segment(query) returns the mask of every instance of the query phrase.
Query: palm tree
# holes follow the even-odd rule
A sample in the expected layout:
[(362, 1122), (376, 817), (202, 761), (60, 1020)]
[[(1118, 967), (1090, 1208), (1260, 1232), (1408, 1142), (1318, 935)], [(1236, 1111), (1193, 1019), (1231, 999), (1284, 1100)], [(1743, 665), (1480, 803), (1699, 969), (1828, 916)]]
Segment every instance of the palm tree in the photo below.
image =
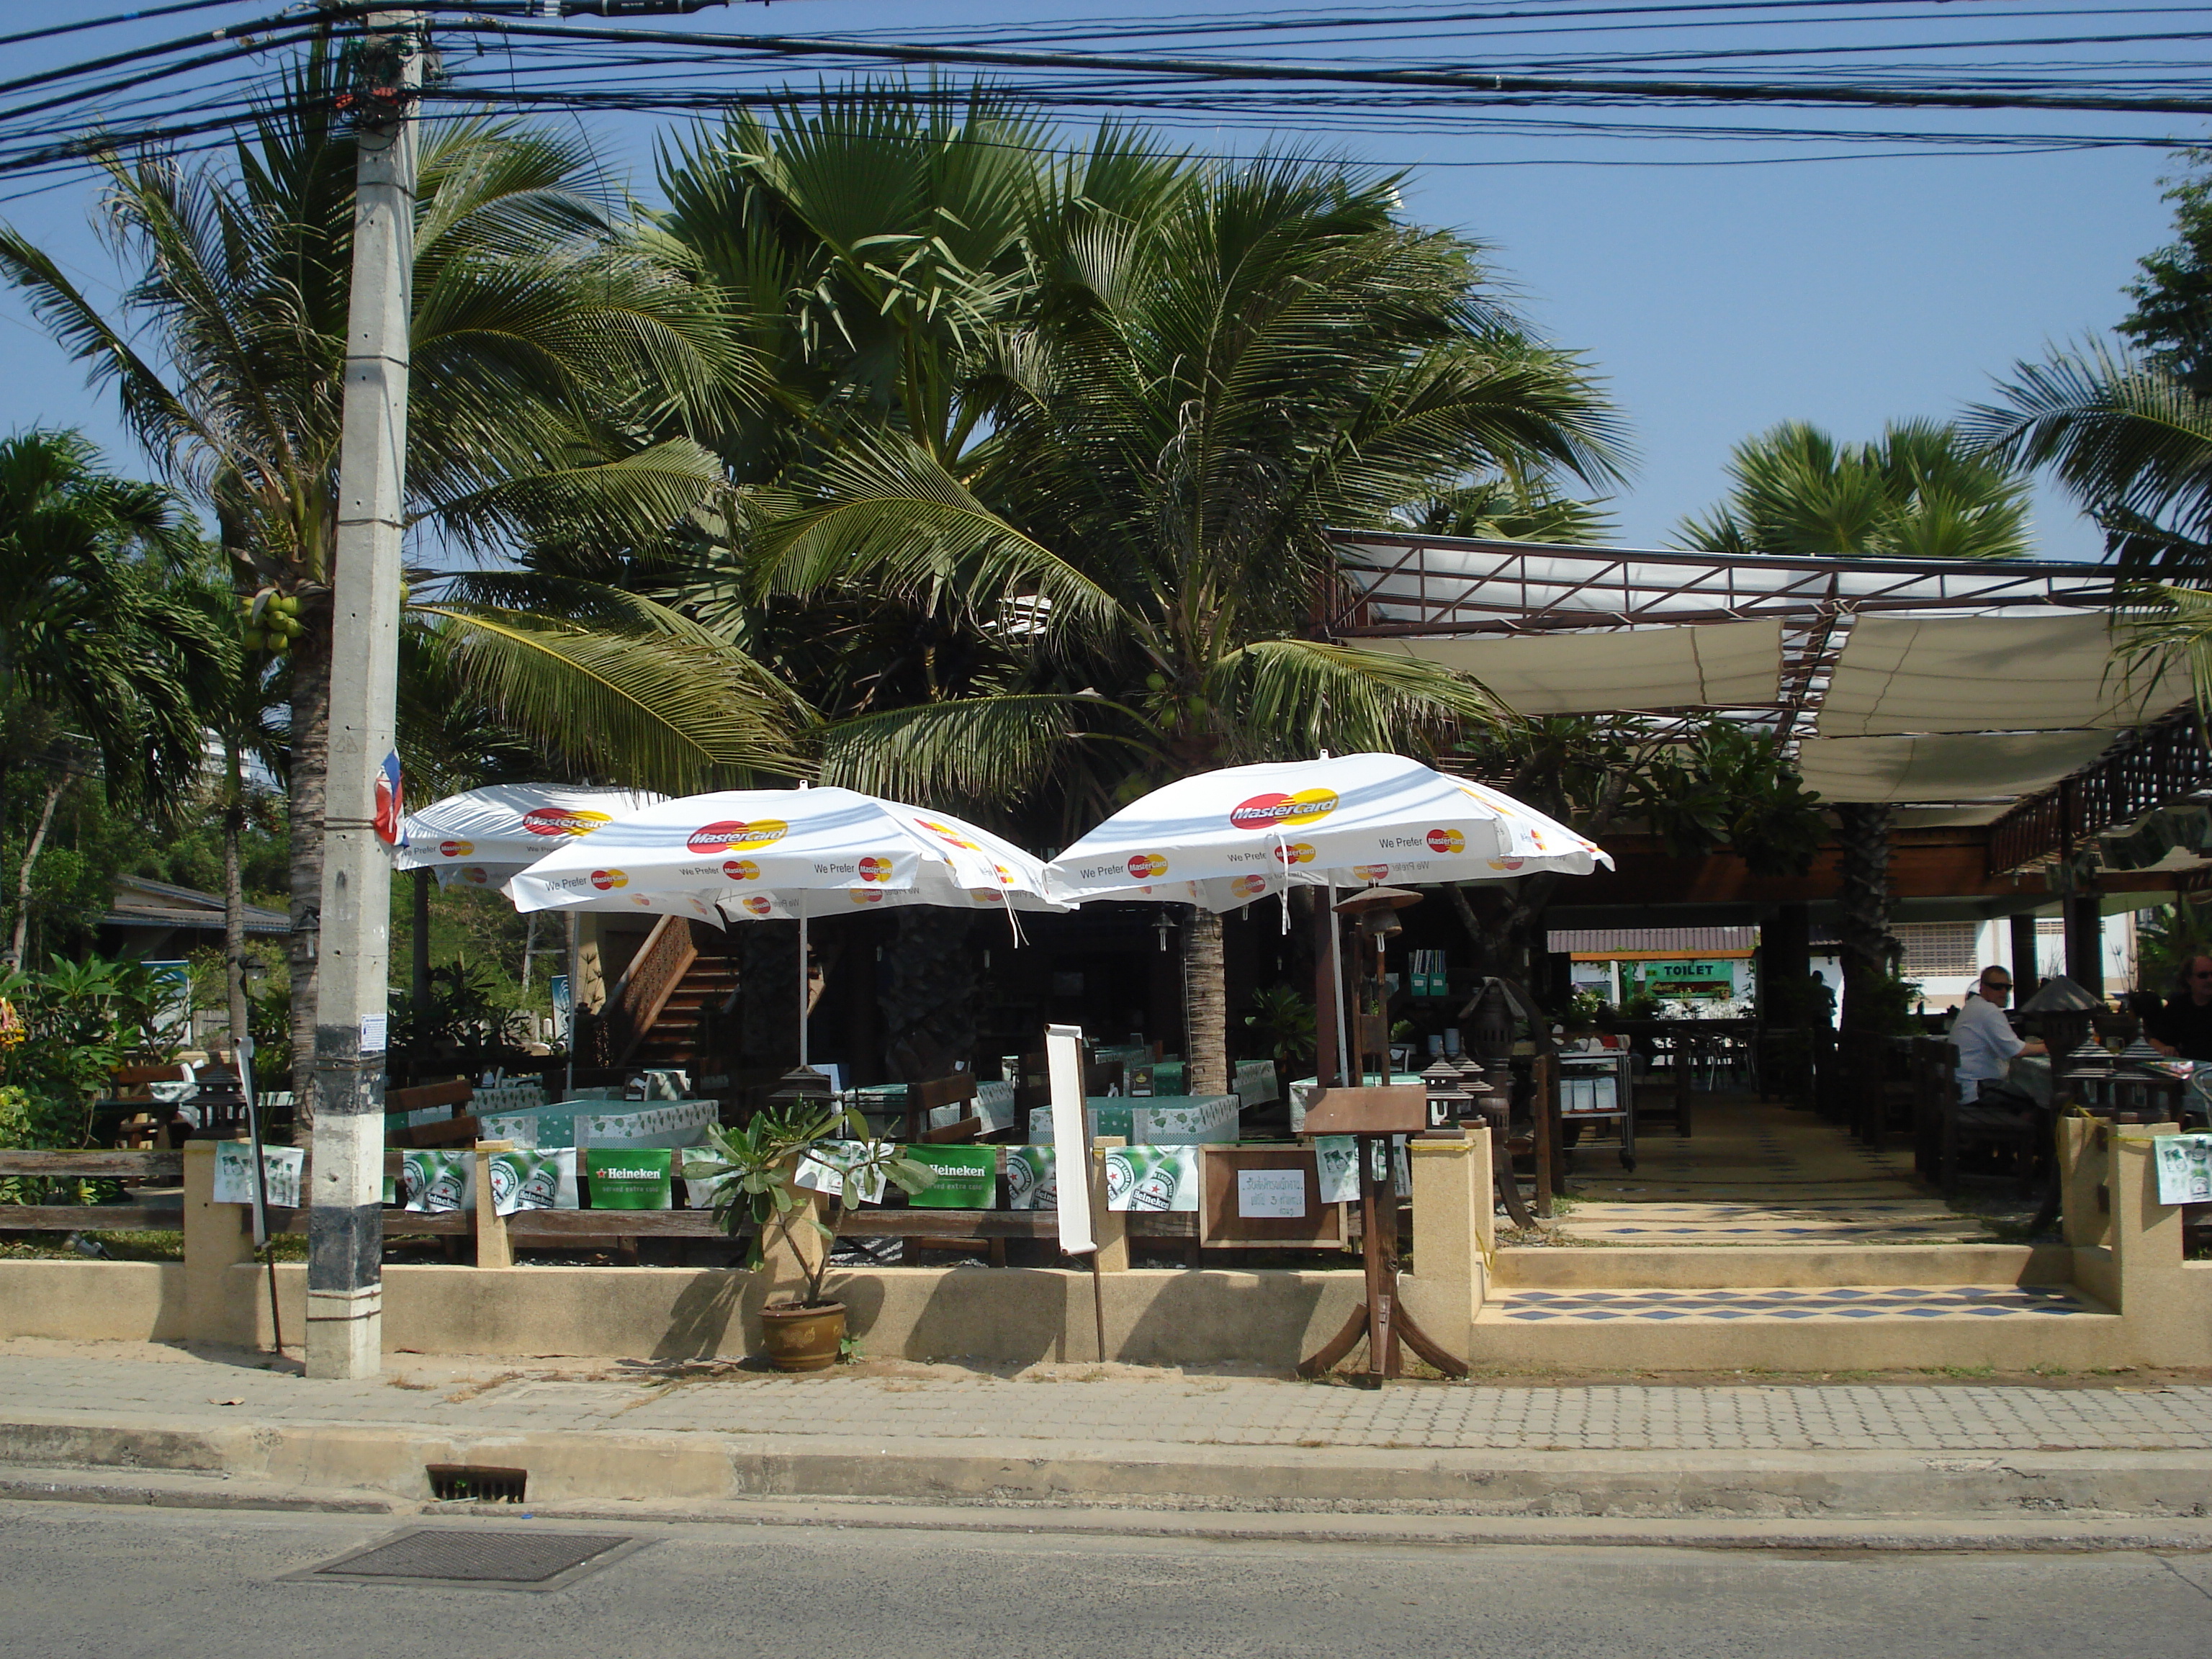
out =
[[(1728, 470), (1734, 484), (1728, 496), (1705, 516), (1686, 520), (1676, 533), (1681, 544), (1709, 551), (1879, 557), (2007, 558), (2029, 552), (2026, 476), (1960, 429), (1918, 422), (1891, 425), (1875, 443), (1844, 446), (1810, 425), (1789, 422), (1736, 447)], [(1842, 867), (1839, 935), (1845, 982), (1841, 1023), (1845, 1033), (1875, 1030), (1882, 991), (1900, 948), (1890, 932), (1887, 863), (1893, 808), (1883, 803), (1834, 803)]]
[(2020, 470), (1977, 448), (1960, 431), (1930, 422), (1891, 424), (1875, 442), (1851, 447), (1805, 423), (1787, 422), (1736, 447), (1727, 470), (1733, 484), (1727, 498), (1704, 518), (1686, 520), (1676, 532), (1680, 544), (1707, 551), (1879, 557), (1998, 558), (2021, 556), (2027, 550), (2028, 485)]
[[(241, 591), (270, 590), (298, 600), (305, 628), (290, 651), (289, 731), (293, 875), (294, 1087), (310, 1103), (330, 639), (329, 600), (353, 207), (355, 138), (337, 114), (332, 60), (309, 57), (282, 102), (223, 160), (188, 167), (160, 155), (110, 161), (101, 218), (133, 280), (113, 319), (80, 294), (56, 262), (18, 236), (0, 231), (0, 264), (55, 335), (110, 386), (148, 452), (210, 511)], [(496, 554), (518, 533), (636, 540), (658, 532), (696, 506), (718, 475), (711, 456), (679, 437), (647, 443), (634, 434), (661, 423), (719, 417), (751, 384), (748, 365), (702, 287), (617, 222), (617, 200), (581, 145), (512, 122), (455, 121), (433, 128), (423, 146), (416, 209), (408, 489), (410, 514), (441, 531), (448, 550)], [(790, 769), (788, 698), (763, 702), (758, 671), (684, 618), (630, 595), (604, 596), (589, 623), (574, 623), (542, 590), (497, 592), (493, 578), (477, 571), (453, 577), (420, 617), (490, 708), (531, 727), (561, 755), (630, 781), (666, 783), (765, 764)], [(643, 757), (581, 735), (647, 733)]]
[(2086, 514), (2101, 528), (2123, 578), (2199, 584), (2212, 575), (2212, 403), (2158, 358), (2119, 351), (2101, 341), (2053, 352), (2041, 363), (2021, 363), (1999, 389), (2001, 402), (1972, 408), (1960, 428), (1983, 452), (2023, 468), (2050, 468)]
[[(1504, 717), (1480, 687), (1430, 666), (1334, 643), (1316, 623), (1346, 597), (1325, 532), (1333, 526), (1373, 526), (1479, 473), (1613, 475), (1620, 451), (1604, 400), (1576, 359), (1532, 342), (1491, 295), (1474, 246), (1398, 223), (1395, 184), (1293, 159), (1239, 167), (1149, 165), (1127, 145), (1104, 143), (1060, 171), (1070, 184), (1097, 167), (1136, 183), (1108, 208), (1068, 187), (1041, 193), (1025, 240), (1036, 294), (983, 347), (995, 384), (990, 434), (955, 457), (895, 422), (846, 430), (838, 446), (784, 472), (789, 506), (755, 528), (750, 576), (762, 592), (813, 601), (859, 587), (960, 622), (978, 648), (962, 686), (926, 678), (920, 697), (845, 717), (828, 732), (824, 778), (990, 812), (1051, 787), (1060, 811), (1032, 827), (1060, 839), (1150, 784), (1229, 763), (1421, 743), (1456, 723)], [(1225, 1087), (1218, 918), (1200, 913), (1191, 925), (1194, 1088)]]
[[(6, 961), (19, 963), (25, 944), (32, 872), (64, 793), (97, 766), (111, 802), (163, 817), (194, 787), (204, 763), (201, 719), (235, 670), (236, 647), (230, 629), (191, 592), (197, 539), (167, 491), (106, 473), (94, 447), (76, 432), (32, 431), (0, 440), (0, 715), (10, 730), (9, 750), (46, 751), (54, 763), (40, 811), (20, 860), (14, 928)], [(19, 762), (13, 751), (0, 757), (0, 769)]]

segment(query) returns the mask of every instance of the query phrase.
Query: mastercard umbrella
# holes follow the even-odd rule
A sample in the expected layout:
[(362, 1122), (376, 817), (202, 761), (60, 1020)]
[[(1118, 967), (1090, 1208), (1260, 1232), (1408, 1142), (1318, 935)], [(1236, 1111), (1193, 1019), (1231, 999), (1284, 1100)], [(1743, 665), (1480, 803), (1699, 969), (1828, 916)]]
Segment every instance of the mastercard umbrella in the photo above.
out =
[(1194, 902), (1218, 912), (1233, 909), (1292, 884), (1345, 886), (1505, 880), (1542, 872), (1585, 875), (1611, 860), (1594, 842), (1508, 796), (1393, 754), (1362, 755), (1224, 769), (1166, 785), (1121, 810), (1061, 854), (1048, 871), (1052, 895), (1073, 904), (1104, 898)]
[(1047, 895), (1043, 864), (1019, 848), (963, 820), (841, 788), (726, 792), (660, 801), (594, 831), (588, 841), (558, 846), (513, 879), (507, 889), (519, 910), (608, 907), (611, 895), (711, 905), (732, 920), (796, 920), (801, 924), (801, 1065), (805, 1064), (804, 935), (806, 921), (862, 908), (916, 903), (967, 908), (1065, 908)]
[[(1370, 753), (1306, 762), (1270, 763), (1219, 769), (1164, 786), (1120, 811), (1060, 854), (1048, 871), (1051, 892), (1071, 903), (1107, 899), (1195, 903), (1219, 914), (1298, 884), (1328, 888), (1331, 943), (1337, 939), (1336, 888), (1464, 881), (1503, 882), (1540, 872), (1587, 874), (1612, 860), (1595, 843), (1511, 798), (1395, 755)], [(1324, 1004), (1333, 997), (1342, 1055), (1350, 1052), (1343, 977), (1322, 967), (1316, 991)]]
[(495, 889), (560, 844), (592, 835), (605, 824), (665, 799), (655, 793), (570, 786), (508, 785), (483, 787), (448, 797), (406, 817), (403, 825), (404, 842), (395, 855), (396, 870), (432, 869), (441, 885), (477, 885)]

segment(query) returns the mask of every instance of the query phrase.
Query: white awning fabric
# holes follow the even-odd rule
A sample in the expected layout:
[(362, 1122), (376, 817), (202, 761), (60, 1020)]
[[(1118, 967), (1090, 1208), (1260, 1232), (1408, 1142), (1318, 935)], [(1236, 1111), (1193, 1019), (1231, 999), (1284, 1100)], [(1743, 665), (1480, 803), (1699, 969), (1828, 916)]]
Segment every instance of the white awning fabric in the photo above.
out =
[(1861, 617), (1851, 629), (1820, 706), (1817, 730), (1823, 739), (1888, 734), (2059, 731), (2131, 726), (2185, 700), (2190, 691), (2184, 675), (2116, 661), (2108, 612), (2073, 611), (2027, 617), (1959, 618)]
[(1830, 801), (1858, 803), (1960, 801), (2023, 796), (2049, 787), (2092, 761), (2113, 740), (2109, 730), (1813, 738), (1800, 745), (1799, 759), (1805, 785)]
[(1517, 712), (1529, 715), (1600, 713), (1617, 710), (1742, 707), (1777, 702), (1782, 664), (1782, 623), (1776, 621), (1680, 628), (1666, 627), (1605, 634), (1431, 638), (1383, 637), (1357, 641), (1366, 648), (1409, 656), (1474, 677)]

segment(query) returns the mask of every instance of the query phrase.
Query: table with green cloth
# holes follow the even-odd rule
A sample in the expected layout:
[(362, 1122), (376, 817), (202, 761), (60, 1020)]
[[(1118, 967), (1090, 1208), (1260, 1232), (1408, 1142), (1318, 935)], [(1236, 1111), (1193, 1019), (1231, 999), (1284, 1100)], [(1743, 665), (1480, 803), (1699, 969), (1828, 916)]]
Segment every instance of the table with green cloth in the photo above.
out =
[[(1085, 1102), (1091, 1135), (1116, 1137), (1134, 1145), (1194, 1145), (1232, 1142), (1237, 1139), (1240, 1103), (1234, 1094), (1210, 1096), (1091, 1097)], [(1031, 1144), (1045, 1145), (1053, 1143), (1052, 1112), (1048, 1107), (1032, 1108), (1027, 1128)]]

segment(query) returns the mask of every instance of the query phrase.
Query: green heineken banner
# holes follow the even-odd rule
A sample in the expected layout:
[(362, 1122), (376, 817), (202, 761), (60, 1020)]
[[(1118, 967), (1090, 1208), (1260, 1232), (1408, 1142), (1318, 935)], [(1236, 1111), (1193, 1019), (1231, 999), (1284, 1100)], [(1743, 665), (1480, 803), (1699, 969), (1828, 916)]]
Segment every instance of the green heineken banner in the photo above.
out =
[(491, 1155), (487, 1163), (495, 1212), (503, 1217), (522, 1210), (578, 1209), (574, 1150), (561, 1149), (543, 1152), (519, 1149)]
[(1144, 1146), (1108, 1148), (1105, 1167), (1109, 1212), (1146, 1211), (1195, 1212), (1199, 1206), (1198, 1150), (1194, 1147)]
[(1015, 1210), (1057, 1210), (1058, 1203), (1055, 1149), (1050, 1146), (1018, 1146), (1006, 1147), (1006, 1168), (1010, 1208)]
[[(218, 1142), (211, 1202), (250, 1205), (255, 1199), (251, 1145), (244, 1142)], [(301, 1149), (266, 1146), (262, 1152), (268, 1204), (273, 1207), (299, 1208), (305, 1156)]]
[(592, 1148), (584, 1153), (592, 1207), (595, 1210), (663, 1210), (672, 1208), (672, 1163), (674, 1155), (670, 1148)]
[(400, 1177), (404, 1209), (420, 1212), (450, 1212), (474, 1208), (473, 1151), (410, 1150), (404, 1153)]
[(902, 1146), (901, 1155), (930, 1171), (936, 1177), (932, 1186), (908, 1195), (911, 1206), (960, 1209), (995, 1209), (997, 1148), (991, 1146)]

